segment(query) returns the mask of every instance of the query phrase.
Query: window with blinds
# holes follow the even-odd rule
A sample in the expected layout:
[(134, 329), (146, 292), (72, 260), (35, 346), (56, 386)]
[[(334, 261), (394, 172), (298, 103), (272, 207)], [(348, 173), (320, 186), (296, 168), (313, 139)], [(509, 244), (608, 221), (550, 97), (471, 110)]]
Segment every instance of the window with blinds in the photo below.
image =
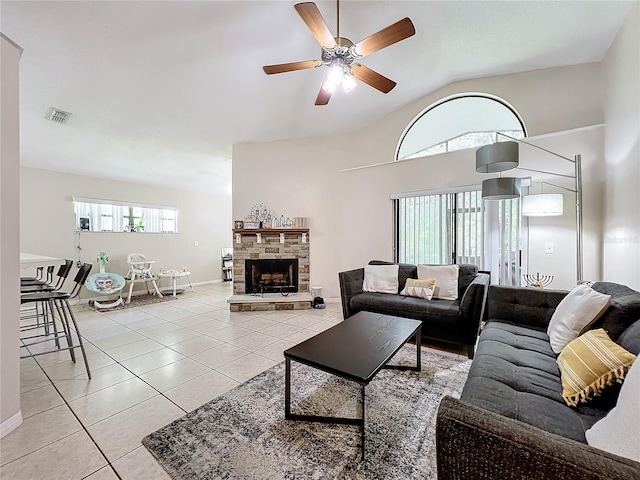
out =
[(397, 230), (398, 242), (397, 254), (399, 262), (415, 264), (446, 264), (451, 263), (452, 244), (451, 195), (445, 194), (402, 198), (397, 200), (398, 204), (398, 226)]
[(95, 199), (88, 199), (75, 197), (74, 201), (77, 229), (101, 232), (129, 232), (162, 233), (178, 233), (178, 208), (169, 206), (158, 206), (128, 203)]
[(419, 264), (475, 264), (481, 270), (491, 270), (493, 282), (507, 285), (520, 285), (521, 272), (522, 226), (519, 199), (483, 202), (480, 191), (476, 190), (427, 195), (399, 197), (394, 199), (395, 205), (396, 261), (404, 263)]

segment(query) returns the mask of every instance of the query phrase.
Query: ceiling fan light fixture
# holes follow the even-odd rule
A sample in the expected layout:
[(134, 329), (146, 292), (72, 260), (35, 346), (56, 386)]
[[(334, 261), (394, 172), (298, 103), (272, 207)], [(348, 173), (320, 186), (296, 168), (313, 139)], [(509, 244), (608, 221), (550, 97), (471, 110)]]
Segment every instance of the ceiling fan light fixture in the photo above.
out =
[(354, 89), (357, 85), (357, 83), (349, 68), (342, 58), (335, 58), (330, 65), (330, 70), (323, 83), (322, 89), (328, 93), (333, 94), (339, 86), (342, 86), (343, 92), (348, 93)]
[(334, 93), (338, 85), (329, 81), (328, 77), (323, 83), (322, 85), (322, 89), (330, 94)]
[(336, 86), (341, 83), (344, 75), (343, 62), (339, 59), (335, 59), (330, 66), (330, 70), (327, 76), (327, 81)]
[(348, 93), (354, 89), (357, 85), (357, 83), (355, 79), (352, 74), (348, 73), (345, 73), (342, 79), (342, 86), (344, 93)]

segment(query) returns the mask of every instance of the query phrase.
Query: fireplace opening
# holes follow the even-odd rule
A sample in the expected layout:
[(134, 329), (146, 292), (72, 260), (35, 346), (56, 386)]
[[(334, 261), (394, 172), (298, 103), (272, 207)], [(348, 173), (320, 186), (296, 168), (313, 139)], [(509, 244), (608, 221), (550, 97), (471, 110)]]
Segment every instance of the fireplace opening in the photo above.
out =
[(255, 260), (245, 260), (245, 289), (247, 294), (262, 293), (287, 293), (298, 292), (298, 259), (259, 259)]

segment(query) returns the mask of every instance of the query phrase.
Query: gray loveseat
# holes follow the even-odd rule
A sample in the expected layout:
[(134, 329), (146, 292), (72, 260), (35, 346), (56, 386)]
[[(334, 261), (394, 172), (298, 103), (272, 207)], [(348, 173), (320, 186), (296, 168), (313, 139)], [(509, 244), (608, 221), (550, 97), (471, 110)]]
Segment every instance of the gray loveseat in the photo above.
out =
[[(460, 265), (458, 284), (458, 300), (427, 299), (398, 295), (405, 285), (407, 278), (417, 278), (417, 265), (399, 263), (399, 285), (398, 294), (389, 294), (369, 292), (363, 292), (364, 268), (340, 272), (339, 277), (343, 314), (345, 319), (360, 311), (366, 311), (419, 320), (423, 321), (422, 338), (431, 339), (463, 345), (467, 348), (469, 358), (473, 358), (475, 345), (483, 315), (490, 278), (489, 274), (479, 272), (476, 265)], [(373, 260), (368, 265), (394, 265), (392, 262)]]
[[(529, 288), (491, 286), (489, 290), (487, 323), (479, 338), (476, 354), (460, 399), (445, 397), (440, 404), (436, 424), (438, 480), (471, 479), (499, 479), (640, 480), (640, 463), (614, 455), (587, 445), (584, 432), (614, 407), (619, 389), (613, 386), (584, 406), (570, 407), (563, 400), (560, 373), (546, 333), (547, 326), (555, 309), (567, 292)], [(602, 282), (592, 285), (595, 290), (612, 295), (612, 304), (606, 312), (591, 328), (604, 328), (612, 339), (626, 349), (637, 355), (640, 349), (640, 293), (620, 284)]]

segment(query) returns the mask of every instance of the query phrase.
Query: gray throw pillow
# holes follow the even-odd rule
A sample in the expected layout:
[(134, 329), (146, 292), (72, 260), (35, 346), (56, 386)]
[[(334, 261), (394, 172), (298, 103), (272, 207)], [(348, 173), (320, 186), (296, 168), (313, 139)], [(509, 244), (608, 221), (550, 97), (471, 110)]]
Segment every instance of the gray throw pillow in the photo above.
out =
[(619, 337), (617, 342), (621, 347), (637, 356), (640, 355), (640, 320), (638, 320), (625, 330)]

